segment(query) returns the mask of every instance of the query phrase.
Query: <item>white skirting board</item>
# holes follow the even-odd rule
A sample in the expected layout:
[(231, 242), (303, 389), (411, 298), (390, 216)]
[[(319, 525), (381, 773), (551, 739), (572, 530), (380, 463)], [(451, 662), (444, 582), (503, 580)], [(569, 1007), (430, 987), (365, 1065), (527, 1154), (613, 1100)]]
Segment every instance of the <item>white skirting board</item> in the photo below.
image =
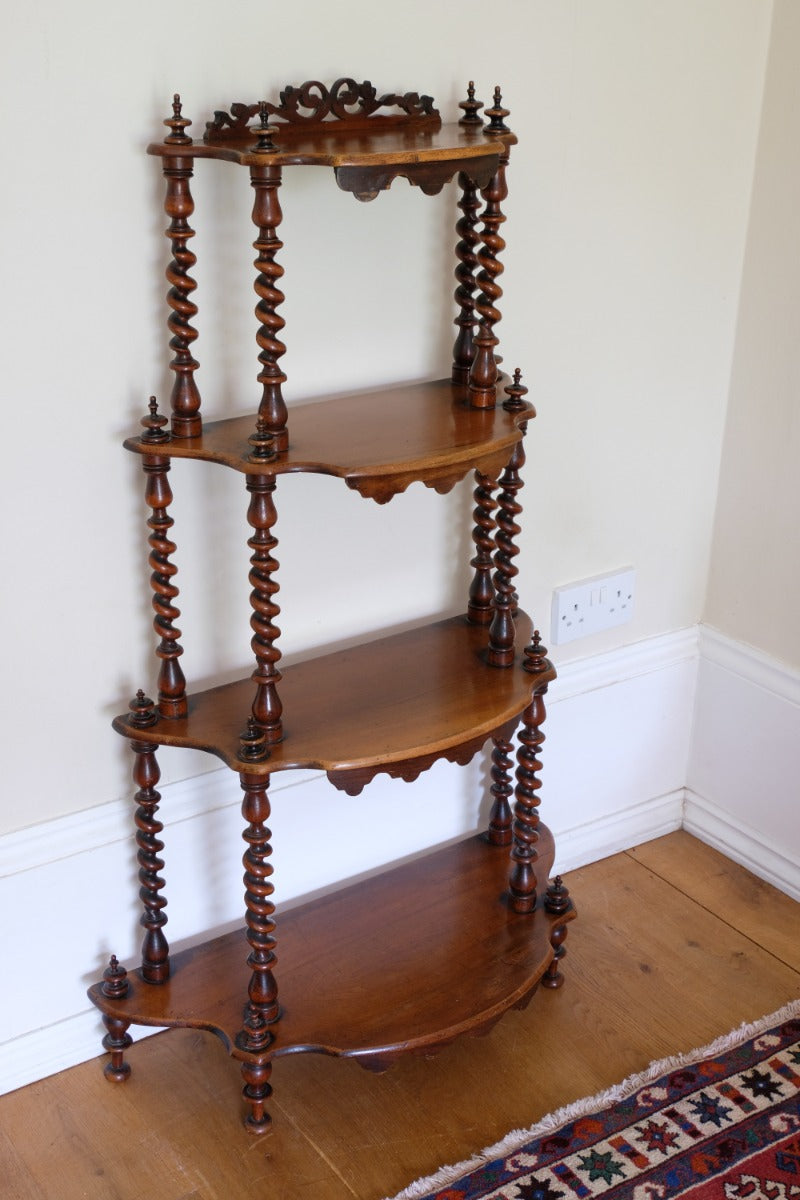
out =
[[(800, 848), (772, 835), (762, 818), (773, 797), (782, 806), (792, 802), (775, 790), (784, 770), (770, 745), (772, 789), (749, 809), (760, 818), (757, 833), (739, 809), (724, 805), (725, 772), (715, 781), (712, 759), (747, 748), (754, 761), (761, 757), (757, 739), (730, 723), (730, 746), (704, 754), (702, 740), (722, 731), (704, 718), (704, 662), (699, 662), (698, 643), (715, 671), (733, 670), (717, 660), (728, 653), (753, 704), (778, 705), (780, 729), (788, 729), (799, 711), (789, 673), (762, 669), (755, 684), (742, 677), (749, 654), (696, 627), (563, 666), (550, 693), (543, 751), (542, 817), (556, 835), (558, 871), (566, 871), (675, 830), (683, 825), (792, 894), (800, 872)], [(0, 904), (4, 961), (15, 964), (0, 991), (0, 1091), (4, 1093), (99, 1054), (103, 1026), (84, 994), (114, 953), (129, 965), (136, 961), (140, 932), (131, 800), (118, 800), (0, 838)], [(486, 750), (466, 768), (440, 762), (411, 785), (381, 775), (355, 799), (333, 789), (323, 775), (296, 771), (275, 777), (271, 793), (278, 936), (280, 907), (472, 831), (487, 819), (490, 758)], [(242, 922), (240, 789), (233, 772), (216, 770), (161, 788), (170, 940), (175, 949)], [(787, 789), (800, 777), (797, 739), (788, 753)], [(38, 943), (35, 931), (54, 928), (59, 932)], [(59, 980), (57, 989), (40, 985), (47, 977)], [(697, 691), (699, 720), (692, 725)]]
[(800, 672), (775, 661), (754, 648), (728, 638), (708, 626), (701, 626), (695, 710), (687, 780), (684, 828), (800, 901)]

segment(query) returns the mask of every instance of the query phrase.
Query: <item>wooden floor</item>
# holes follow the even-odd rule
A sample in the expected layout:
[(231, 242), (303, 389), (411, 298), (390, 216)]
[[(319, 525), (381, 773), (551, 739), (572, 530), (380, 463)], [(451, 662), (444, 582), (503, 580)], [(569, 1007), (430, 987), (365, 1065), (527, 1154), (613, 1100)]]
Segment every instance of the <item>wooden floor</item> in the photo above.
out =
[(0, 1192), (8, 1200), (249, 1200), (256, 1197), (272, 1200), (381, 1200), (443, 1165), (459, 1161), (568, 1102), (591, 1095), (659, 1058), (700, 1046), (745, 1020), (756, 1019), (800, 995), (800, 906), (686, 834), (677, 833), (572, 873), (567, 880), (580, 914), (568, 933), (564, 989), (538, 992), (526, 1011), (509, 1013), (486, 1038), (458, 1042), (431, 1061), (405, 1060), (382, 1076), (372, 1076), (353, 1063), (302, 1055), (280, 1060), (274, 1068), (273, 1133), (259, 1140), (248, 1135), (239, 1123), (239, 1070), (213, 1036), (177, 1030), (148, 1039), (131, 1050), (132, 1077), (122, 1086), (104, 1081), (99, 1061), (87, 1063), (0, 1099)]

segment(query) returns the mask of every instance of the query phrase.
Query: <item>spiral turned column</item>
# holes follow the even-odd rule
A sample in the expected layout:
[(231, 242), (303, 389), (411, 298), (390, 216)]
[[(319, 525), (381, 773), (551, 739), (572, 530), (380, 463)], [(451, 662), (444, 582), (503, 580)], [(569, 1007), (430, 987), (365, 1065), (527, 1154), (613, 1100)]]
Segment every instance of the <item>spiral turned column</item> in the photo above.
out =
[[(172, 406), (172, 433), (179, 437), (198, 436), (203, 426), (199, 413), (201, 401), (194, 374), (199, 365), (190, 350), (198, 335), (192, 323), (199, 309), (190, 297), (198, 285), (190, 273), (197, 260), (188, 243), (195, 233), (188, 221), (195, 209), (190, 184), (193, 173), (193, 158), (177, 155), (163, 158), (163, 169), (166, 185), (165, 212), (170, 222), (165, 234), (170, 242), (172, 257), (166, 271), (168, 285), (167, 299), (171, 312), (167, 322), (171, 337), (169, 344), (175, 354), (170, 366), (175, 375), (171, 398)], [(191, 140), (185, 133), (185, 127), (192, 123), (181, 116), (180, 97), (176, 94), (173, 105), (174, 116), (164, 122), (173, 129), (164, 142), (173, 145), (191, 145)]]
[[(161, 874), (165, 865), (161, 855), (165, 845), (159, 836), (164, 828), (156, 814), (162, 795), (155, 789), (161, 775), (156, 758), (157, 745), (133, 739), (130, 743), (134, 756), (133, 779), (138, 789), (134, 797), (137, 806), (135, 814), (138, 873), (140, 885), (139, 894), (143, 907), (140, 923), (146, 930), (142, 945), (142, 977), (150, 984), (164, 983), (169, 977), (170, 971), (168, 942), (162, 930), (168, 919), (164, 911), (167, 902), (162, 893), (166, 883)], [(157, 722), (154, 704), (140, 691), (131, 704), (131, 723), (134, 727), (145, 728)]]
[(513, 910), (522, 913), (532, 912), (537, 902), (535, 864), (538, 856), (537, 850), (539, 818), (538, 814), (541, 762), (537, 754), (545, 738), (540, 728), (546, 716), (544, 698), (545, 687), (534, 695), (531, 703), (523, 714), (517, 757), (515, 804), (513, 827), (512, 865), (509, 882), (510, 904)]
[(252, 588), (250, 596), (252, 611), (250, 622), (253, 633), (251, 644), (256, 660), (256, 668), (251, 677), (258, 684), (252, 710), (255, 721), (263, 731), (268, 745), (282, 740), (282, 705), (276, 688), (281, 676), (276, 664), (282, 656), (276, 642), (281, 632), (274, 622), (280, 610), (273, 598), (280, 588), (274, 577), (280, 565), (272, 554), (278, 543), (272, 531), (277, 519), (273, 496), (275, 488), (275, 475), (247, 475), (247, 488), (251, 495), (247, 516), (248, 522), (255, 532), (247, 542), (252, 551), (249, 581)]
[(519, 571), (513, 559), (520, 553), (516, 540), (521, 530), (517, 520), (523, 509), (517, 498), (523, 483), (519, 472), (525, 461), (524, 447), (521, 439), (515, 447), (508, 465), (500, 480), (501, 490), (498, 501), (498, 509), (495, 558), (495, 571), (493, 579), (495, 598), (494, 614), (489, 631), (488, 661), (492, 666), (509, 667), (514, 661), (516, 597), (514, 580)]
[(494, 591), (492, 576), (494, 563), (496, 522), (493, 515), (496, 504), (494, 496), (496, 485), (494, 481), (476, 470), (475, 479), (472, 539), (477, 552), (469, 562), (475, 572), (470, 585), (467, 612), (468, 619), (472, 624), (487, 625), (491, 622), (494, 609)]
[(187, 708), (185, 677), (179, 662), (183, 649), (179, 642), (181, 632), (174, 623), (181, 613), (174, 603), (179, 591), (174, 581), (177, 569), (171, 559), (177, 547), (168, 534), (174, 523), (168, 512), (173, 498), (167, 475), (170, 468), (170, 459), (165, 456), (146, 455), (141, 459), (145, 476), (145, 501), (152, 511), (148, 520), (150, 553), (148, 561), (151, 571), (152, 604), (154, 612), (153, 626), (159, 639), (155, 654), (161, 661), (158, 683), (158, 707), (161, 715), (170, 718), (186, 716)]
[(469, 381), (469, 375), (474, 356), (473, 338), (476, 321), (476, 273), (479, 263), (477, 249), (480, 239), (477, 215), (481, 204), (476, 183), (463, 171), (458, 178), (461, 194), (458, 206), (463, 214), (456, 224), (456, 233), (459, 238), (456, 248), (458, 263), (455, 273), (458, 285), (455, 291), (455, 300), (460, 309), (454, 323), (459, 327), (453, 351), (452, 381), (457, 384), (466, 385)]
[(269, 1081), (272, 1066), (259, 1056), (265, 1053), (274, 1036), (270, 1028), (279, 1018), (276, 983), (273, 972), (275, 955), (273, 887), (271, 877), (273, 869), (267, 858), (271, 855), (270, 832), (265, 824), (270, 812), (268, 794), (269, 776), (241, 772), (240, 781), (244, 795), (242, 813), (247, 824), (243, 834), (247, 847), (243, 857), (247, 935), (250, 951), (247, 961), (251, 975), (243, 1018), (243, 1026), (236, 1040), (237, 1047), (256, 1058), (243, 1062), (242, 1071), (245, 1082), (243, 1093), (251, 1108), (247, 1123), (252, 1132), (265, 1132), (271, 1123), (264, 1106), (271, 1092)]
[(262, 387), (259, 413), (266, 421), (269, 431), (276, 435), (274, 449), (280, 453), (288, 448), (287, 411), (281, 388), (287, 377), (278, 363), (286, 348), (279, 336), (286, 323), (277, 311), (285, 298), (278, 285), (285, 271), (274, 259), (283, 245), (276, 233), (283, 218), (278, 193), (282, 178), (281, 168), (273, 165), (253, 165), (250, 172), (251, 184), (255, 191), (252, 219), (258, 230), (258, 236), (253, 245), (258, 254), (254, 264), (258, 273), (254, 286), (259, 299), (255, 311), (260, 323), (257, 338), (261, 368), (257, 378)]
[(510, 804), (510, 797), (514, 790), (511, 783), (512, 744), (504, 738), (495, 738), (493, 743), (491, 775), (493, 782), (490, 790), (493, 800), (486, 837), (488, 842), (493, 845), (505, 846), (512, 843), (512, 814)]
[(474, 354), (469, 377), (470, 401), (473, 407), (490, 408), (495, 406), (498, 371), (495, 355), (495, 349), (499, 341), (493, 329), (502, 317), (498, 305), (503, 290), (497, 280), (504, 268), (498, 257), (506, 246), (499, 230), (505, 219), (501, 206), (508, 194), (505, 171), (508, 161), (507, 149), (501, 156), (497, 171), (482, 193), (486, 206), (482, 215), (483, 227), (477, 255), (480, 270), (477, 276), (477, 285), (480, 290), (476, 304), (480, 327), (474, 338)]

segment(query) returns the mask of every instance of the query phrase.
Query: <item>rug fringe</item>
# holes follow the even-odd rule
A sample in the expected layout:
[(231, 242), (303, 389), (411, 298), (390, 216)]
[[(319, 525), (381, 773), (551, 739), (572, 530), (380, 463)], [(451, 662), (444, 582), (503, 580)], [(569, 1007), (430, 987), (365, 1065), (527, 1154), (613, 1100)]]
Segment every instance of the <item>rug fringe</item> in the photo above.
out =
[(620, 1102), (643, 1087), (669, 1072), (724, 1053), (789, 1019), (800, 1016), (800, 999), (787, 1004), (772, 1014), (754, 1022), (745, 1022), (729, 1033), (719, 1037), (707, 1045), (682, 1054), (651, 1062), (645, 1070), (631, 1075), (619, 1083), (594, 1096), (578, 1100), (551, 1113), (529, 1128), (512, 1131), (501, 1140), (465, 1161), (445, 1167), (429, 1176), (419, 1179), (388, 1200), (419, 1200), (430, 1192), (452, 1183), (494, 1159), (511, 1155), (533, 1139), (554, 1132), (578, 1118)]

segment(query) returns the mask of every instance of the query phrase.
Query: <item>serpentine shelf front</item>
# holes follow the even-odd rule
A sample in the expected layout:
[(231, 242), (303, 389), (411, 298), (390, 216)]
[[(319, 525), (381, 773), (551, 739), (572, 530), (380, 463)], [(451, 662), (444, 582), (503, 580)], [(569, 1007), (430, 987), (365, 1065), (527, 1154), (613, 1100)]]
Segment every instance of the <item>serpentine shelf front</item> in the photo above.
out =
[[(555, 916), (541, 902), (533, 914), (517, 914), (505, 903), (509, 852), (475, 837), (443, 848), (280, 914), (276, 929), (276, 952), (280, 967), (280, 1019), (274, 1026), (274, 1037), (261, 1060), (304, 1051), (351, 1057), (370, 1069), (382, 1069), (406, 1052), (431, 1053), (465, 1032), (485, 1032), (510, 1008), (525, 1005), (553, 959), (552, 931), (573, 918), (573, 909)], [(214, 1031), (237, 1059), (255, 1058), (236, 1044), (250, 973), (244, 931), (237, 931), (172, 955), (170, 979), (158, 986), (144, 982), (139, 971), (128, 972), (129, 994), (116, 1000), (103, 994), (101, 983), (90, 989), (91, 1000), (110, 1017), (151, 1026), (186, 1026)], [(536, 875), (543, 892), (553, 860), (553, 839), (541, 825)]]
[(467, 387), (440, 380), (400, 385), (360, 394), (296, 404), (289, 411), (290, 440), (288, 450), (257, 462), (250, 439), (256, 428), (252, 415), (204, 422), (201, 435), (153, 443), (140, 436), (126, 440), (125, 447), (136, 453), (213, 461), (247, 474), (319, 473), (343, 478), (352, 489), (383, 502), (416, 480), (444, 492), (474, 469), (495, 480), (507, 464), (512, 448), (523, 438), (525, 422), (536, 414), (531, 404), (518, 411), (507, 411), (501, 404), (489, 409), (470, 408)]
[[(255, 684), (248, 678), (189, 695), (187, 717), (161, 718), (149, 728), (138, 727), (127, 713), (114, 719), (117, 732), (141, 742), (206, 750), (234, 769), (258, 775), (302, 767), (327, 771), (333, 783), (352, 793), (380, 771), (411, 779), (440, 757), (466, 762), (495, 731), (514, 726), (536, 690), (556, 675), (549, 665), (538, 674), (523, 670), (518, 662), (503, 670), (486, 663), (487, 629), (458, 616), (281, 668), (284, 740), (271, 746), (269, 757), (261, 762), (242, 762), (240, 736), (250, 714)], [(532, 633), (531, 619), (520, 611), (515, 623), (518, 660)]]

